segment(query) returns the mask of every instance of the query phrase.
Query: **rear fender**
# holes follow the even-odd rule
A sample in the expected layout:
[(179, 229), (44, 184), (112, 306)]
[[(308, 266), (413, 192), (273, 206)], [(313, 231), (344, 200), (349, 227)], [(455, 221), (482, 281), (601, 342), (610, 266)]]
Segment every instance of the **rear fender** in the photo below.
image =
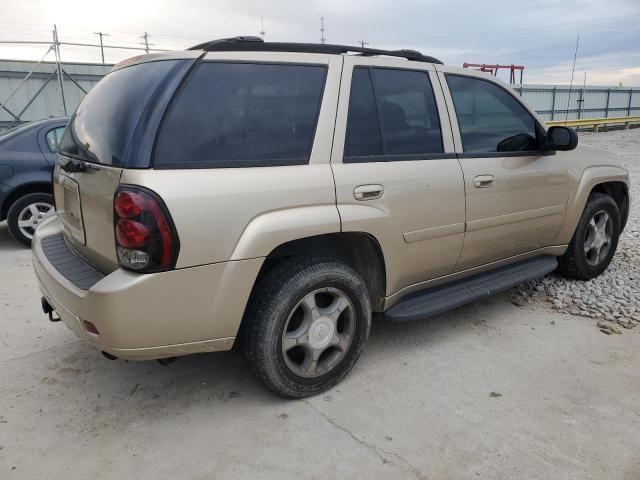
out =
[(340, 232), (340, 218), (335, 205), (315, 205), (267, 212), (255, 217), (244, 230), (232, 253), (230, 260), (237, 260), (260, 257), (265, 257), (278, 246), (292, 240), (331, 233)]

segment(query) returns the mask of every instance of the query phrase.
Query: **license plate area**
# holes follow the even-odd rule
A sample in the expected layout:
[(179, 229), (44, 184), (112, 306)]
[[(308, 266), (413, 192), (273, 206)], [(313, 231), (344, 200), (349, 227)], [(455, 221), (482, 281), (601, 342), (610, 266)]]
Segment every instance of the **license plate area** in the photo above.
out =
[(85, 238), (80, 197), (79, 186), (76, 181), (64, 174), (58, 173), (57, 180), (58, 186), (58, 190), (60, 197), (56, 198), (57, 214), (61, 221), (66, 232), (79, 242), (85, 245)]

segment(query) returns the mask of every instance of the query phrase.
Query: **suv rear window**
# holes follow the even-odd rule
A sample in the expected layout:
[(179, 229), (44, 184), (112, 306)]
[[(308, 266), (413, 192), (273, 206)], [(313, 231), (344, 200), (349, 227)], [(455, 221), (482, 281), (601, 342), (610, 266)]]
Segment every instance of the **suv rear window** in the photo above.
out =
[(72, 118), (64, 134), (59, 147), (61, 152), (70, 156), (91, 162), (124, 167), (126, 149), (144, 109), (156, 89), (177, 61), (155, 61), (126, 67), (109, 73), (90, 91), (81, 103)]
[(308, 163), (311, 151), (322, 94), (326, 71), (324, 66), (309, 65), (209, 62), (204, 62), (197, 69), (178, 94), (163, 123), (157, 142), (154, 163), (155, 168), (207, 168), (294, 165)]

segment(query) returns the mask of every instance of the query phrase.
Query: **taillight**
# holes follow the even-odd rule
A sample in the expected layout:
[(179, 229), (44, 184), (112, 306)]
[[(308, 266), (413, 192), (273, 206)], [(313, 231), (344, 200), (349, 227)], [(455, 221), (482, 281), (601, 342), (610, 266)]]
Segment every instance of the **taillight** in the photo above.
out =
[(179, 240), (167, 208), (157, 194), (145, 188), (136, 186), (120, 186), (114, 196), (114, 229), (116, 244), (116, 250), (120, 266), (128, 269), (141, 272), (154, 272), (172, 269), (175, 265), (179, 249)]

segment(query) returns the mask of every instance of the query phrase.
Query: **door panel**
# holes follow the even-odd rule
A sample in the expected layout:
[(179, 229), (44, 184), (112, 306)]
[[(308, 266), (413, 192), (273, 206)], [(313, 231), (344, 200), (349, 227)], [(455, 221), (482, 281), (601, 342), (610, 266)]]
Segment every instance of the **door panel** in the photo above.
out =
[[(466, 197), (466, 230), (462, 254), (456, 267), (457, 271), (485, 264), (552, 245), (564, 219), (568, 195), (568, 170), (560, 155), (542, 154), (540, 147), (544, 131), (533, 113), (508, 91), (483, 74), (472, 72), (461, 78), (459, 70), (449, 69), (454, 75), (448, 83), (447, 76), (439, 72), (451, 116), (454, 139), (465, 181)], [(437, 67), (447, 72), (448, 67)]]
[[(460, 162), (465, 175), (467, 214), (467, 228), (463, 251), (456, 269), (461, 270), (551, 245), (564, 220), (568, 192), (566, 170), (556, 156), (523, 156), (519, 157), (477, 158), (461, 158)], [(474, 183), (474, 177), (491, 174), (494, 178), (493, 186), (479, 189)]]
[[(448, 117), (440, 85), (431, 65), (392, 59), (345, 57), (332, 156), (332, 167), (336, 184), (337, 204), (341, 219), (343, 231), (360, 231), (370, 233), (380, 244), (385, 256), (388, 296), (407, 286), (452, 272), (460, 253), (464, 236), (465, 207), (462, 171), (453, 151), (453, 144)], [(428, 121), (420, 120), (420, 115), (401, 98), (402, 92), (386, 92), (378, 84), (376, 90), (379, 103), (384, 102), (384, 112), (379, 113), (382, 141), (367, 142), (367, 148), (384, 150), (391, 155), (366, 158), (366, 153), (351, 145), (347, 148), (361, 155), (355, 164), (349, 157), (343, 162), (345, 141), (348, 119), (350, 93), (354, 68), (364, 64), (386, 69), (395, 68), (428, 72), (435, 99), (435, 108), (442, 125), (442, 153), (415, 153), (421, 149), (437, 148), (433, 142), (430, 147), (420, 147), (422, 129)], [(363, 120), (354, 134), (367, 139), (365, 128), (369, 120)], [(432, 125), (425, 135), (432, 140), (434, 136)], [(397, 109), (399, 105), (404, 107), (404, 113)], [(394, 85), (401, 85), (402, 81), (394, 81)], [(406, 156), (397, 153), (409, 151)], [(367, 198), (366, 191), (373, 191)], [(390, 129), (390, 138), (385, 136)]]

